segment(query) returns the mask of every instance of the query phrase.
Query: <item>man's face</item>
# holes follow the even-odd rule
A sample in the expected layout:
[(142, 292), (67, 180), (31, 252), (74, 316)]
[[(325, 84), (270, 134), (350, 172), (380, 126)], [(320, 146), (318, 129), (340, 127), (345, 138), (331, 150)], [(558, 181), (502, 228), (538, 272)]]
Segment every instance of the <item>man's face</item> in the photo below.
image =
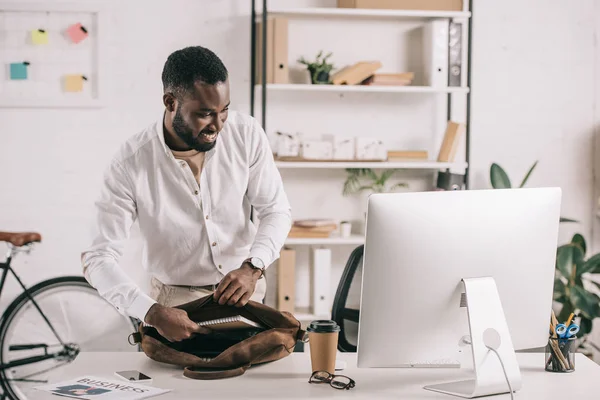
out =
[(176, 106), (171, 116), (174, 133), (191, 148), (203, 152), (210, 150), (216, 145), (217, 138), (228, 116), (228, 109), (230, 102), (229, 85), (228, 81), (212, 85), (196, 82), (192, 93), (187, 93), (180, 99), (176, 100)]

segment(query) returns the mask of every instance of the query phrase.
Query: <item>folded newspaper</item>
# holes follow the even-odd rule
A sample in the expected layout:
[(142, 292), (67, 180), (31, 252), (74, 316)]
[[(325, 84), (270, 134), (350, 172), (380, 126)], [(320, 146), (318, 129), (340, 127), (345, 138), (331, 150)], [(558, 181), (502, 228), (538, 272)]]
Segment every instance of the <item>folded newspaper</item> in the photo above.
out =
[(82, 399), (103, 399), (110, 400), (114, 399), (131, 400), (143, 399), (167, 393), (171, 389), (162, 389), (149, 386), (102, 378), (91, 376), (85, 376), (71, 380), (53, 384), (36, 387), (35, 389), (63, 396)]

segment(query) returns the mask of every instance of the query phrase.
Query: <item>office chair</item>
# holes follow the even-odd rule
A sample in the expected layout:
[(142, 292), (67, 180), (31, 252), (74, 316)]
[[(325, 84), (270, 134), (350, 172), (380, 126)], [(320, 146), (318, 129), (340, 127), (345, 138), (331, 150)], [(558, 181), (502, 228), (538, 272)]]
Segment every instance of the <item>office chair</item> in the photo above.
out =
[(332, 309), (332, 320), (339, 325), (341, 329), (338, 341), (338, 349), (342, 352), (357, 352), (357, 341), (361, 285), (360, 280), (362, 276), (362, 265), (364, 246), (363, 244), (352, 251), (347, 262), (339, 282), (335, 296)]

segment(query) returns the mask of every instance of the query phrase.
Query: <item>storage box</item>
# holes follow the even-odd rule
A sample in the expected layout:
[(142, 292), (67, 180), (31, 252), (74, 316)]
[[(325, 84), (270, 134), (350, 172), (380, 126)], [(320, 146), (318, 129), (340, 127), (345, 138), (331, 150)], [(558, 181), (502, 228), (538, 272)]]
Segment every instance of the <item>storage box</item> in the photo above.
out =
[(381, 140), (375, 138), (363, 137), (357, 137), (356, 140), (356, 159), (361, 160), (387, 160), (387, 148)]
[(336, 135), (323, 135), (323, 140), (333, 143), (332, 144), (333, 149), (332, 154), (332, 158), (335, 160), (353, 160), (355, 157), (355, 139)]
[(463, 11), (463, 0), (337, 0), (338, 8), (382, 9), (411, 10), (430, 10), (453, 11)]
[(333, 146), (331, 142), (312, 140), (303, 141), (301, 148), (302, 150), (302, 158), (306, 159), (315, 160), (331, 160), (333, 156)]
[(278, 157), (298, 157), (300, 154), (300, 140), (299, 135), (295, 135), (277, 132), (276, 147), (276, 153)]
[[(283, 17), (267, 18), (266, 63), (266, 79), (267, 83), (274, 83), (285, 84), (289, 82), (288, 55), (288, 20)], [(262, 35), (262, 22), (257, 22), (256, 27), (256, 83), (261, 85), (263, 68), (262, 63), (263, 46)]]

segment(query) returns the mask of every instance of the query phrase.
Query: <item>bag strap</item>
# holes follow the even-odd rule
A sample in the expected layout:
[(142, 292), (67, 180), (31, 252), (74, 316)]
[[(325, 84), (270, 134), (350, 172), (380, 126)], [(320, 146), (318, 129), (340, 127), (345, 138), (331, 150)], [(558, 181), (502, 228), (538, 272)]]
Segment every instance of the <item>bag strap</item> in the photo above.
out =
[(227, 378), (235, 377), (243, 375), (250, 367), (250, 364), (231, 369), (217, 370), (203, 370), (200, 368), (189, 367), (185, 367), (183, 374), (185, 376), (192, 379), (205, 380), (211, 380)]

